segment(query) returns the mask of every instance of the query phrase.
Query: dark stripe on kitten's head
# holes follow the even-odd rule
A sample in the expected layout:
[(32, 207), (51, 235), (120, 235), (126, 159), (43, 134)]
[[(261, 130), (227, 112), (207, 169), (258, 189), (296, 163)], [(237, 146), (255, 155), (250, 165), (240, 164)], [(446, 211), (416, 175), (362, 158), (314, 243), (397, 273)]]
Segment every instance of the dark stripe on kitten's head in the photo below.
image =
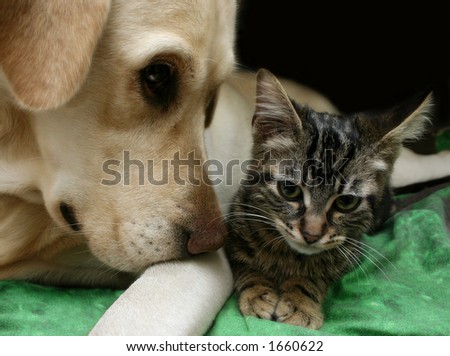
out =
[[(341, 177), (338, 173), (342, 173), (348, 162), (352, 160), (359, 151), (361, 146), (361, 136), (354, 118), (350, 118), (326, 113), (318, 113), (291, 100), (294, 108), (302, 124), (303, 131), (301, 136), (296, 141), (299, 146), (307, 144), (306, 155), (303, 161), (303, 165), (302, 179), (306, 184), (311, 185), (320, 180), (329, 184), (333, 184), (332, 181), (335, 177)], [(343, 164), (334, 164), (339, 161), (343, 162)], [(339, 171), (334, 170), (338, 167)]]

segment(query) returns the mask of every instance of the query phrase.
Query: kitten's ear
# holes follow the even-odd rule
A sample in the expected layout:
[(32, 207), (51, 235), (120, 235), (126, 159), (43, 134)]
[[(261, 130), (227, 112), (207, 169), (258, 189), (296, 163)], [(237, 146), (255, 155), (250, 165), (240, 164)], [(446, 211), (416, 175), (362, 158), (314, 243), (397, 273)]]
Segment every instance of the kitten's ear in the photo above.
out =
[(380, 149), (386, 153), (397, 150), (403, 142), (419, 139), (425, 131), (427, 125), (430, 121), (429, 115), (432, 107), (432, 92), (424, 92), (409, 99), (395, 107), (382, 113), (362, 115), (360, 119), (367, 120), (365, 124), (361, 122), (366, 137), (373, 141), (379, 142)]
[(429, 116), (432, 108), (432, 92), (425, 92), (411, 98), (392, 110), (385, 120), (388, 127), (391, 122), (395, 126), (390, 131), (385, 134), (382, 140), (385, 143), (402, 143), (406, 141), (419, 139), (425, 131), (427, 125), (431, 121)]
[(295, 130), (301, 128), (301, 123), (288, 95), (276, 77), (269, 71), (264, 69), (260, 69), (257, 74), (256, 78), (257, 82), (256, 87), (256, 107), (252, 122), (254, 136), (266, 139), (275, 136), (292, 137)]

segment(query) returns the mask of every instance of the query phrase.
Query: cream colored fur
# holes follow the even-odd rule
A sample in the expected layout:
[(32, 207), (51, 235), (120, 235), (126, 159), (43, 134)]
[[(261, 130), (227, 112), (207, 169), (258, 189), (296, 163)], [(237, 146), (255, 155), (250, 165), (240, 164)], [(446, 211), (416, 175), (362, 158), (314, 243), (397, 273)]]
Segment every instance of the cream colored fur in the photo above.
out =
[[(4, 259), (0, 261), (0, 278), (30, 279), (50, 283), (94, 285), (104, 284), (118, 276), (117, 271), (139, 274), (148, 266), (158, 262), (187, 257), (186, 242), (196, 239), (198, 244), (208, 244), (208, 240), (224, 240), (210, 227), (213, 220), (219, 228), (220, 214), (212, 187), (202, 180), (200, 185), (177, 184), (173, 167), (169, 164), (168, 183), (163, 185), (147, 184), (147, 169), (141, 185), (138, 166), (130, 165), (129, 183), (125, 183), (124, 151), (129, 152), (130, 159), (145, 163), (152, 158), (156, 175), (163, 166), (163, 161), (173, 159), (176, 154), (185, 159), (192, 150), (199, 161), (206, 158), (203, 136), (207, 103), (219, 85), (233, 69), (234, 5), (232, 1), (217, 2), (203, 1), (176, 2), (146, 1), (116, 1), (110, 6), (108, 1), (62, 2), (56, 1), (2, 2), (6, 19), (2, 23), (5, 44), (2, 48), (0, 94), (0, 138), (0, 199), (9, 199), (10, 194), (22, 198), (21, 207), (25, 217), (39, 203), (41, 210), (39, 231), (30, 225), (30, 234), (18, 234), (2, 240)], [(169, 109), (164, 109), (142, 95), (139, 72), (153, 61), (168, 61), (177, 73), (177, 95)], [(73, 248), (89, 250), (99, 262), (87, 277), (64, 263)], [(60, 207), (61, 203), (69, 204), (81, 226), (81, 232), (74, 234), (63, 217)], [(101, 183), (112, 179), (103, 166), (108, 161), (119, 162), (123, 171), (121, 181), (114, 185)], [(76, 25), (65, 39), (65, 30), (72, 23)], [(196, 165), (195, 173), (200, 179), (205, 173)], [(180, 179), (187, 179), (187, 169), (180, 169)], [(21, 42), (38, 41), (25, 48)], [(44, 41), (32, 34), (43, 32)], [(80, 44), (71, 32), (81, 35)], [(80, 267), (84, 269), (85, 261), (79, 261)], [(86, 253), (89, 262), (95, 258)], [(54, 85), (63, 82), (65, 86)]]
[[(113, 160), (123, 163), (125, 150), (134, 161), (154, 161), (156, 176), (164, 161), (172, 159), (177, 154), (184, 159), (194, 150), (196, 159), (206, 160), (203, 135), (208, 107), (219, 86), (230, 75), (234, 65), (235, 2), (201, 0), (172, 2), (152, 0), (147, 1), (103, 0), (66, 2), (57, 0), (11, 1), (0, 2), (0, 279), (19, 279), (48, 284), (125, 288), (148, 268), (158, 285), (148, 287), (145, 299), (149, 305), (137, 306), (143, 319), (141, 333), (203, 333), (231, 291), (231, 275), (222, 255), (216, 252), (190, 260), (184, 260), (197, 252), (216, 250), (223, 242), (225, 232), (214, 190), (204, 179), (197, 185), (176, 183), (174, 168), (169, 164), (169, 179), (166, 185), (140, 184), (137, 166), (131, 166), (130, 174), (114, 185), (101, 184), (111, 178), (102, 165)], [(176, 76), (176, 96), (163, 108), (143, 87), (140, 73), (148, 64), (162, 62), (170, 64)], [(185, 296), (183, 307), (188, 316), (181, 320), (171, 318), (173, 310), (172, 292)], [(71, 229), (61, 210), (61, 203), (69, 205), (81, 228), (78, 232)], [(189, 281), (192, 294), (177, 290), (180, 280)], [(125, 321), (118, 318), (124, 333), (134, 332)], [(193, 170), (197, 178), (205, 177), (200, 165)], [(178, 178), (186, 179), (190, 172), (182, 167)], [(204, 259), (216, 268), (206, 271)], [(167, 261), (174, 261), (162, 267), (156, 264)], [(209, 287), (221, 279), (214, 291)], [(199, 315), (201, 321), (195, 322), (194, 315)]]
[[(136, 160), (154, 159), (160, 169), (162, 160), (172, 158), (177, 151), (183, 158), (194, 149), (199, 159), (214, 158), (226, 163), (231, 159), (249, 159), (251, 144), (251, 119), (254, 108), (255, 83), (253, 73), (235, 73), (232, 77), (235, 6), (234, 1), (151, 1), (135, 0), (62, 2), (57, 0), (27, 1), (9, 1), (0, 3), (0, 210), (0, 279), (21, 279), (50, 284), (125, 287), (139, 277), (107, 312), (92, 331), (91, 335), (191, 335), (204, 333), (232, 290), (231, 272), (221, 251), (193, 257), (187, 253), (187, 237), (179, 231), (187, 230), (199, 249), (212, 250), (220, 244), (221, 237), (219, 206), (212, 187), (207, 184), (195, 186), (170, 183), (163, 186), (139, 185), (136, 169), (131, 172), (130, 183), (108, 186), (100, 183), (106, 177), (101, 165), (109, 159), (121, 160), (125, 150)], [(153, 60), (171, 60), (180, 75), (179, 91), (175, 103), (166, 111), (144, 99), (138, 78), (138, 72)], [(427, 169), (415, 165), (416, 156), (407, 151), (398, 162), (402, 168), (394, 177), (395, 184), (412, 183), (403, 177), (410, 178), (421, 172), (420, 180), (450, 174), (450, 155), (421, 157), (420, 161)], [(312, 91), (290, 82), (283, 83), (291, 95), (319, 110), (335, 110), (330, 103)], [(234, 170), (234, 184), (215, 187), (221, 209), (225, 211), (239, 181), (240, 170)], [(221, 88), (213, 123), (206, 135), (206, 150), (203, 134), (207, 107), (217, 88), (228, 78)], [(71, 205), (81, 226), (80, 232), (71, 231), (59, 208), (61, 201)], [(52, 21), (45, 21), (47, 14), (52, 14)], [(201, 177), (205, 173), (197, 169), (195, 173)]]

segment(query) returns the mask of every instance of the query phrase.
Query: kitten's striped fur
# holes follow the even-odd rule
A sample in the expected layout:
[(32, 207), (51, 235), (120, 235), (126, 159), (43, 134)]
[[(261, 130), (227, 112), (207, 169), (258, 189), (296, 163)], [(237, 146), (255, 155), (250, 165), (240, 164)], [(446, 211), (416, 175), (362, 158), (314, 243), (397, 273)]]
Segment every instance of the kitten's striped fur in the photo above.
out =
[(422, 132), (427, 120), (424, 114), (430, 105), (431, 97), (418, 97), (389, 111), (376, 113), (361, 113), (343, 116), (317, 112), (291, 101), (275, 77), (267, 71), (261, 70), (257, 77), (257, 97), (253, 125), (255, 170), (237, 193), (228, 216), (229, 237), (226, 247), (235, 278), (240, 310), (244, 314), (316, 329), (324, 323), (321, 308), (328, 286), (337, 280), (357, 263), (360, 249), (358, 242), (362, 235), (380, 225), (389, 215), (391, 207), (389, 180), (393, 165), (403, 141), (415, 138)]

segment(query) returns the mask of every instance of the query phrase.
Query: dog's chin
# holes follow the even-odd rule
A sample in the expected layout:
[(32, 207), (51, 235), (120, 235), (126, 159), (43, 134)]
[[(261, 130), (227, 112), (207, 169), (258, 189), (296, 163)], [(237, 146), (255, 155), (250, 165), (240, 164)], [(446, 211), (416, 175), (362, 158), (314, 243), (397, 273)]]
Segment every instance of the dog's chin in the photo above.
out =
[(159, 235), (146, 236), (136, 239), (127, 239), (127, 235), (120, 235), (118, 240), (112, 238), (113, 234), (109, 235), (95, 235), (87, 236), (88, 246), (93, 255), (97, 257), (101, 262), (110, 267), (120, 271), (139, 274), (150, 266), (158, 263), (165, 262), (187, 258), (190, 255), (187, 250), (187, 242), (177, 236), (173, 236), (169, 233), (162, 233)]
[(108, 252), (106, 249), (98, 249), (90, 246), (91, 252), (103, 263), (109, 267), (116, 270), (135, 274), (139, 274), (145, 271), (150, 266), (160, 263), (183, 259), (189, 256), (188, 252), (164, 251), (157, 253), (141, 253), (137, 252), (133, 255), (126, 251), (117, 251), (117, 250)]

